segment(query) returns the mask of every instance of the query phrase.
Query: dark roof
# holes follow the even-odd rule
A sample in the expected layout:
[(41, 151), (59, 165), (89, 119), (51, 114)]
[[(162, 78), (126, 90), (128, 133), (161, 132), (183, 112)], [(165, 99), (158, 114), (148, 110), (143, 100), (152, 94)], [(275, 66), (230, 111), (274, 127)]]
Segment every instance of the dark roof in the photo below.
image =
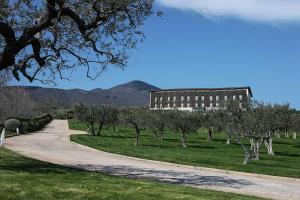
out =
[(199, 90), (208, 91), (225, 90), (240, 90), (245, 89), (249, 90), (251, 97), (253, 97), (253, 94), (250, 86), (246, 86), (244, 87), (232, 87), (216, 88), (185, 88), (169, 89), (154, 90), (148, 91), (151, 92), (159, 92), (176, 91), (190, 91)]

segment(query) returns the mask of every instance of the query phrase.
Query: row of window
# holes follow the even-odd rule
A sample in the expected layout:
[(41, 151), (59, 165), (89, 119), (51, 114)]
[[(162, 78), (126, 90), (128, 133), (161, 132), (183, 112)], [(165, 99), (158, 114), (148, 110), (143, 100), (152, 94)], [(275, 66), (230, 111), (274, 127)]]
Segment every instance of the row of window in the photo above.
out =
[[(232, 98), (234, 100), (238, 99), (237, 98), (237, 95), (233, 95)], [(220, 99), (220, 97), (219, 96), (215, 96), (216, 101), (219, 101)], [(195, 96), (195, 101), (199, 101), (199, 96)], [(181, 101), (184, 101), (185, 100), (185, 96), (181, 96)], [(189, 101), (190, 101), (191, 97), (190, 99), (190, 96), (186, 96), (186, 100)], [(205, 100), (205, 96), (201, 96), (201, 101), (204, 101)], [(243, 96), (241, 95), (239, 95), (239, 100), (243, 100)], [(167, 98), (167, 101), (171, 101), (171, 97), (169, 95)], [(228, 96), (224, 96), (224, 100), (226, 101), (228, 100)], [(175, 95), (173, 98), (173, 101), (176, 101), (177, 99), (177, 98)], [(213, 101), (213, 96), (210, 96), (209, 99), (211, 101)], [(155, 103), (156, 101), (157, 103), (158, 99), (156, 96), (154, 99)], [(158, 98), (161, 100), (159, 101), (163, 101), (163, 97)]]
[[(189, 104), (188, 102), (185, 107), (185, 104), (183, 103), (181, 103), (180, 106), (181, 108), (188, 107), (186, 108), (190, 108), (191, 106), (190, 102)], [(196, 103), (195, 104), (195, 108), (199, 108), (200, 104)], [(203, 103), (201, 103), (201, 108), (205, 108), (205, 104)], [(218, 108), (220, 107), (220, 104), (218, 103), (214, 104), (217, 106), (214, 106)], [(213, 104), (214, 103), (210, 103), (209, 107), (212, 108), (214, 107)], [(171, 106), (168, 102), (167, 107), (167, 108), (171, 108)], [(174, 108), (178, 107), (177, 106), (174, 102), (173, 107)], [(163, 108), (163, 104), (159, 104), (159, 107), (162, 108)], [(241, 102), (239, 106), (242, 107), (243, 107), (243, 105)], [(155, 106), (156, 110), (158, 107), (158, 106), (156, 103)]]

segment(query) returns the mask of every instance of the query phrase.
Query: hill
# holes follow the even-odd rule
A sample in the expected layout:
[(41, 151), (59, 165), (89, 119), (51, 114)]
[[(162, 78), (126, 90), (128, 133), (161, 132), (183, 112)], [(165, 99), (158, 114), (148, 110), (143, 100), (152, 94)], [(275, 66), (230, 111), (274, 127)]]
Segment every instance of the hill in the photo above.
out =
[(80, 89), (73, 89), (67, 90), (63, 89), (38, 87), (26, 86), (20, 87), (23, 89), (31, 96), (34, 101), (41, 102), (50, 102), (48, 101), (56, 102), (61, 105), (67, 107), (79, 102), (86, 104), (110, 104), (118, 106), (147, 106), (149, 101), (149, 90), (158, 90), (159, 88), (144, 82), (140, 81), (132, 81), (127, 83), (115, 86), (109, 89), (103, 89), (99, 88), (95, 89), (89, 91)]

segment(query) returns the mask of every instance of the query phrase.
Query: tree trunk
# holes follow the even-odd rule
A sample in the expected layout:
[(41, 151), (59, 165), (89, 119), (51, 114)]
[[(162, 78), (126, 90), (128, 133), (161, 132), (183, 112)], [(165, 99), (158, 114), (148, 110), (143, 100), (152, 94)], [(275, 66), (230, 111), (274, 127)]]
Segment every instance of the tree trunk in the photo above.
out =
[(98, 131), (98, 135), (99, 137), (103, 128), (104, 124), (105, 123), (101, 122), (100, 121)]
[(140, 129), (136, 126), (135, 125), (136, 133), (136, 139), (135, 146), (139, 146), (140, 144)]
[(92, 135), (95, 135), (94, 123), (92, 122), (90, 123), (91, 127), (91, 131), (90, 129)]
[(117, 133), (118, 132), (118, 128), (117, 125), (113, 124), (113, 129), (114, 133)]
[(267, 149), (268, 153), (268, 155), (274, 155), (273, 146), (272, 148), (273, 141), (272, 143), (272, 138), (268, 138), (270, 139), (264, 141), (264, 143)]
[(254, 160), (260, 160), (259, 154), (260, 150), (260, 147), (262, 143), (263, 142), (258, 140), (260, 139), (255, 139), (254, 142), (254, 150), (253, 148), (254, 156)]
[(231, 135), (229, 134), (227, 134), (227, 139), (226, 144), (229, 144), (227, 145), (231, 144)]
[(2, 131), (0, 138), (0, 147), (3, 147), (4, 146), (5, 134), (5, 127)]
[(251, 149), (250, 147), (251, 151), (255, 148), (254, 145), (255, 147), (254, 140), (253, 138), (252, 138), (250, 139)]
[(279, 139), (281, 138), (281, 136), (279, 132), (277, 130), (275, 133), (276, 138)]
[(250, 157), (250, 153), (247, 151), (245, 151), (244, 156), (244, 158), (243, 165), (247, 165), (248, 163), (248, 161)]
[(163, 133), (160, 133), (160, 141), (163, 141), (163, 135), (164, 137)]
[(209, 127), (208, 132), (208, 140), (211, 141), (212, 140), (213, 128), (214, 127)]
[(186, 139), (186, 135), (184, 131), (182, 131), (181, 138), (182, 147), (186, 148), (187, 146)]
[(285, 131), (285, 137), (289, 137), (289, 132), (287, 131)]

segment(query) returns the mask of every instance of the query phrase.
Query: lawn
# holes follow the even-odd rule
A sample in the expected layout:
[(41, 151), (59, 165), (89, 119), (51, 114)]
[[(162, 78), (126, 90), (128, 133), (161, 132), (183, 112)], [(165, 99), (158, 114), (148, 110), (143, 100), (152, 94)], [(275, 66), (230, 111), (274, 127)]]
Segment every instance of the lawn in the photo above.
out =
[(150, 181), (137, 180), (122, 178), (106, 175), (99, 173), (73, 169), (43, 162), (23, 157), (6, 149), (0, 149), (0, 199), (11, 200), (22, 199), (26, 200), (61, 199), (65, 200), (70, 199), (74, 200), (79, 199), (91, 200), (98, 199), (124, 200), (163, 199), (169, 200), (178, 199), (182, 200), (205, 199), (211, 200), (228, 199), (240, 199), (244, 200), (259, 199), (257, 198), (227, 193), (204, 190)]
[[(197, 134), (192, 134), (188, 135), (188, 148), (181, 148), (179, 140), (179, 135), (171, 132), (167, 132), (164, 140), (160, 141), (153, 137), (153, 134), (148, 131), (142, 131), (141, 146), (134, 146), (134, 142), (135, 134), (133, 129), (125, 128), (119, 128), (119, 132), (115, 133), (111, 130), (104, 130), (101, 136), (81, 135), (75, 135), (71, 136), (71, 140), (78, 143), (97, 149), (109, 152), (136, 157), (182, 164), (223, 169), (237, 171), (288, 177), (300, 178), (300, 139), (294, 140), (290, 138), (275, 139), (274, 146), (275, 156), (266, 155), (266, 148), (262, 146), (261, 160), (257, 161), (250, 161), (247, 166), (243, 166), (243, 151), (241, 146), (236, 143), (230, 145), (226, 145), (226, 139), (224, 134), (220, 133), (215, 133), (213, 141), (207, 141), (207, 130), (202, 130)], [(87, 129), (86, 125), (75, 120), (69, 120), (70, 129), (83, 130)]]

